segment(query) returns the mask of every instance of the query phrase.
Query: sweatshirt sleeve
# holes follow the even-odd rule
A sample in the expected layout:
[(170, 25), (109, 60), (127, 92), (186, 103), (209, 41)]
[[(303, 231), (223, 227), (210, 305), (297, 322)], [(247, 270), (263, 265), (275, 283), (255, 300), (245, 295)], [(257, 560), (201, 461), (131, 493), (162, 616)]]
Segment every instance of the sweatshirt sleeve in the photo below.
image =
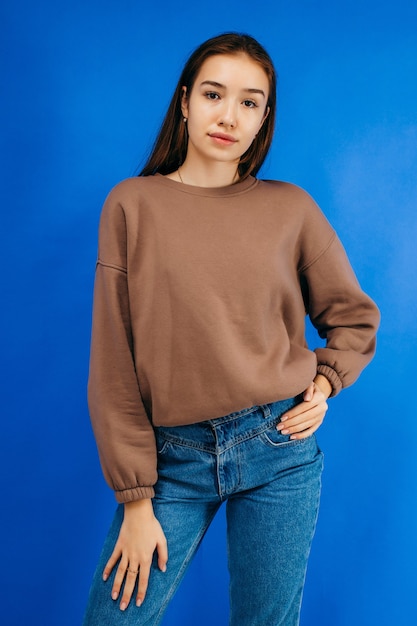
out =
[(125, 502), (152, 497), (157, 476), (156, 467), (156, 449), (154, 433), (143, 403), (136, 374), (133, 351), (133, 339), (130, 321), (127, 267), (126, 234), (126, 222), (122, 206), (117, 203), (114, 190), (109, 196), (103, 208), (99, 232), (99, 251), (95, 277), (88, 399), (91, 420), (97, 444), (101, 464), (106, 481), (114, 491), (118, 502)]
[(376, 333), (379, 323), (379, 312), (374, 302), (362, 291), (342, 245), (334, 231), (330, 237), (327, 245), (318, 257), (302, 269), (302, 279), (307, 312), (320, 337), (326, 340), (325, 347), (316, 349), (317, 363), (317, 372), (327, 377), (333, 387), (332, 396), (336, 395), (341, 389), (352, 384), (374, 355), (376, 343)]

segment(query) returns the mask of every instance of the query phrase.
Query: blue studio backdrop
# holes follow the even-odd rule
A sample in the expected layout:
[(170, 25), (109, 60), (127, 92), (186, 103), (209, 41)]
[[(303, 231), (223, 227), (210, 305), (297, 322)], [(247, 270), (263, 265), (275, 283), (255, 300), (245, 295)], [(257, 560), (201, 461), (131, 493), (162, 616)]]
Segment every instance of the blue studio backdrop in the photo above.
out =
[[(302, 616), (302, 626), (407, 626), (417, 623), (415, 565), (417, 553), (415, 359), (417, 348), (416, 244), (417, 229), (417, 5), (407, 0), (370, 1), (307, 0), (281, 1), (217, 0), (207, 3), (145, 3), (138, 0), (74, 0), (70, 2), (4, 0), (0, 9), (2, 71), (1, 92), (1, 313), (2, 345), (1, 405), (2, 547), (0, 623), (6, 626), (79, 626), (93, 570), (116, 502), (102, 478), (86, 404), (91, 309), (99, 214), (106, 194), (122, 178), (134, 175), (153, 141), (183, 63), (196, 44), (227, 29), (249, 32), (265, 44), (279, 71), (279, 107), (276, 139), (261, 176), (289, 180), (309, 190), (340, 234), (363, 288), (377, 301), (382, 313), (377, 356), (355, 386), (333, 399), (318, 438), (326, 458), (322, 505), (307, 578)], [(226, 626), (228, 605), (223, 513), (219, 514), (164, 622), (172, 626)]]

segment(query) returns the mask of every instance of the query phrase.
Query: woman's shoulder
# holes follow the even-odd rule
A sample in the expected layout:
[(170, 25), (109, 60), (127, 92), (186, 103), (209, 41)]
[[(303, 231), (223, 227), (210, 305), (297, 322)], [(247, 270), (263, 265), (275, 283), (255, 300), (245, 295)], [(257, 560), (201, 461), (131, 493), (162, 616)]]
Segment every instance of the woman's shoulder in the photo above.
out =
[(113, 186), (108, 194), (108, 198), (116, 200), (129, 199), (132, 195), (135, 196), (142, 192), (146, 192), (150, 187), (154, 186), (154, 176), (132, 176), (122, 180)]
[(127, 215), (136, 214), (139, 208), (142, 204), (152, 202), (157, 193), (156, 187), (157, 183), (154, 176), (137, 176), (125, 178), (111, 188), (106, 197), (102, 209), (102, 219), (108, 217), (113, 220), (115, 216), (119, 219)]
[(305, 189), (294, 183), (280, 180), (276, 180), (260, 179), (258, 186), (258, 193), (262, 194), (264, 201), (281, 210), (284, 210), (298, 219), (302, 218), (307, 220), (316, 219), (321, 220), (326, 217), (314, 199)]
[(259, 190), (264, 193), (269, 193), (272, 195), (285, 197), (285, 199), (289, 201), (311, 203), (315, 203), (312, 197), (305, 189), (294, 183), (282, 180), (266, 179), (259, 179)]
[(279, 212), (280, 218), (285, 219), (286, 223), (293, 224), (299, 233), (304, 233), (307, 238), (315, 237), (322, 238), (332, 238), (334, 231), (325, 214), (310, 194), (304, 189), (296, 184), (289, 182), (277, 180), (260, 180), (259, 189), (264, 196), (264, 201)]

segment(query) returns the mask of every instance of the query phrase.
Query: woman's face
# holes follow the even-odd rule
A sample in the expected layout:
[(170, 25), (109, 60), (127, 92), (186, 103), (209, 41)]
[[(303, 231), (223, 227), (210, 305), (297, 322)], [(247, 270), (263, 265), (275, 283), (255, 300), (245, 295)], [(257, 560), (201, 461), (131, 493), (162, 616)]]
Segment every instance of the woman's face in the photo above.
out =
[(263, 123), (268, 113), (267, 105), (269, 86), (268, 78), (263, 68), (244, 53), (232, 55), (217, 55), (210, 57), (205, 61), (196, 77), (191, 93), (187, 93), (185, 87), (182, 103), (182, 113), (187, 118), (188, 136), (187, 163), (196, 158), (200, 163), (218, 161), (238, 163), (241, 156), (247, 151)]

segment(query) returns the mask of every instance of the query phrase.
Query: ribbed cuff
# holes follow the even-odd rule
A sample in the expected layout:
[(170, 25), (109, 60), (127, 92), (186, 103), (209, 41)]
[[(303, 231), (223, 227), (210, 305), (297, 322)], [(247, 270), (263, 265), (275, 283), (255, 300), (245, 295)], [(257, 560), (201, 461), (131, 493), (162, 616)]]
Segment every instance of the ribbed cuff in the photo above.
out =
[(153, 498), (155, 494), (154, 488), (153, 486), (145, 487), (139, 486), (134, 488), (117, 491), (115, 493), (116, 500), (120, 503), (126, 503), (143, 499)]
[(329, 381), (332, 387), (332, 392), (329, 397), (335, 397), (341, 390), (343, 386), (342, 381), (337, 373), (333, 368), (328, 365), (324, 364), (318, 364), (317, 369), (317, 373), (322, 375), (326, 377)]

